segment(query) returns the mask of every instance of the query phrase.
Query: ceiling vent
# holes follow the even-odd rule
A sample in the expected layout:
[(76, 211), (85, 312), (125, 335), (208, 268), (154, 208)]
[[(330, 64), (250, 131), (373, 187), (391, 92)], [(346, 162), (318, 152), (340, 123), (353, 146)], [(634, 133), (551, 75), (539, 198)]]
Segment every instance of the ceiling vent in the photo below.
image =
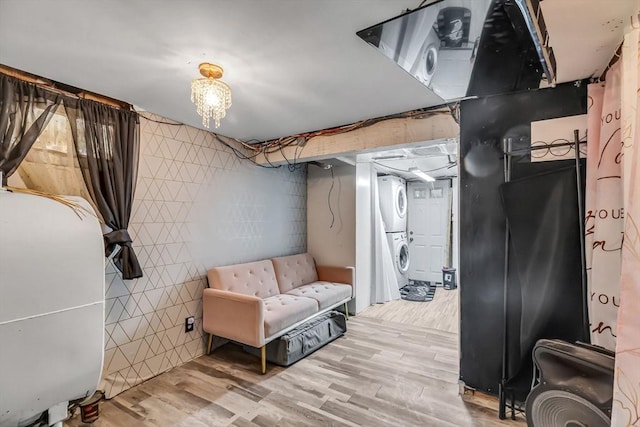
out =
[(449, 143), (447, 144), (440, 144), (414, 148), (410, 150), (413, 156), (422, 157), (430, 157), (441, 156), (456, 155), (457, 147), (456, 143)]

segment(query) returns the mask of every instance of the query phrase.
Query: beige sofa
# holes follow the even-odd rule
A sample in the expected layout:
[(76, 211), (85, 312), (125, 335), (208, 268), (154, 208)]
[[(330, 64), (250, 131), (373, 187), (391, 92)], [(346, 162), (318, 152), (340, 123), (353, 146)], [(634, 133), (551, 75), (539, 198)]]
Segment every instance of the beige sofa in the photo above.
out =
[(214, 268), (208, 271), (209, 288), (205, 289), (203, 295), (203, 329), (209, 336), (207, 354), (211, 351), (212, 336), (218, 336), (261, 349), (261, 361), (262, 373), (266, 373), (265, 345), (315, 316), (343, 305), (347, 311), (346, 303), (353, 298), (354, 272), (353, 267), (340, 267), (316, 266), (311, 254), (306, 253), (260, 261)]

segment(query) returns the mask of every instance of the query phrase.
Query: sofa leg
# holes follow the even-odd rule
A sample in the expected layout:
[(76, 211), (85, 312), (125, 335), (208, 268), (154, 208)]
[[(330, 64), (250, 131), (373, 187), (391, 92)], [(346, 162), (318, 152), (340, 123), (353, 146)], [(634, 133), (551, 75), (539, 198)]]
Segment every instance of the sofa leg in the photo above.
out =
[(211, 352), (212, 343), (213, 335), (211, 334), (207, 334), (209, 335), (208, 340), (206, 351), (206, 354), (210, 354)]
[(262, 374), (266, 374), (266, 345), (265, 345), (261, 347), (261, 372)]
[(348, 306), (346, 302), (344, 304), (344, 310), (347, 321), (349, 318)]

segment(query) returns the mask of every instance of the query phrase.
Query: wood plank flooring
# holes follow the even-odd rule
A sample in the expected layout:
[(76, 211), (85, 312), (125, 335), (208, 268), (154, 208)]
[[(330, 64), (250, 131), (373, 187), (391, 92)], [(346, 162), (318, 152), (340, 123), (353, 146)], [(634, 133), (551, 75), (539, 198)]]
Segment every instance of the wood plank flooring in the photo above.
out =
[[(101, 417), (93, 425), (97, 427), (148, 426), (178, 427), (227, 426), (373, 426), (522, 426), (522, 422), (500, 421), (495, 412), (478, 405), (463, 401), (458, 394), (458, 363), (457, 334), (362, 316), (349, 320), (347, 334), (288, 368), (269, 365), (267, 375), (259, 374), (259, 361), (232, 344), (228, 344), (208, 355), (201, 357), (126, 391), (109, 401), (101, 403)], [(74, 427), (83, 425), (77, 416), (65, 425)]]
[[(459, 340), (459, 299), (458, 289), (448, 290), (438, 286), (433, 301), (424, 303), (402, 300), (393, 301), (383, 304), (377, 304), (369, 307), (358, 315), (362, 317), (369, 317), (386, 321), (392, 321), (409, 325), (424, 327), (450, 332)], [(494, 396), (466, 389), (462, 398), (466, 401), (476, 406), (480, 406), (497, 413), (498, 409), (498, 399)]]
[(446, 331), (458, 334), (459, 330), (459, 310), (458, 289), (448, 290), (438, 286), (434, 295), (434, 299), (429, 302), (418, 302), (402, 300), (391, 301), (384, 304), (376, 304), (369, 307), (358, 315), (362, 316), (376, 318), (396, 322)]

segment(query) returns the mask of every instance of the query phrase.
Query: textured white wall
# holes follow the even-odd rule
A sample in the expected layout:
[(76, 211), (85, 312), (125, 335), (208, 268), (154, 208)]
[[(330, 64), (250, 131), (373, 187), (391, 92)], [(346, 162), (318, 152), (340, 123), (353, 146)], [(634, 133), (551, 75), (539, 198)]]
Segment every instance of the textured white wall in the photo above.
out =
[[(112, 266), (108, 266), (106, 277), (106, 319), (104, 386), (109, 398), (141, 382), (203, 354), (205, 346), (202, 329), (202, 292), (206, 285), (206, 270), (215, 266), (306, 251), (306, 171), (302, 169), (290, 173), (285, 167), (278, 169), (264, 169), (235, 157), (231, 151), (216, 141), (212, 134), (185, 125), (175, 126), (141, 119), (141, 151), (137, 186), (129, 231), (144, 272), (144, 278), (124, 282)], [(191, 315), (196, 317), (195, 331), (184, 334), (184, 318)], [(162, 117), (153, 116), (154, 120), (165, 121)]]
[(194, 204), (192, 228), (194, 254), (207, 268), (224, 265), (257, 260), (304, 251), (306, 242), (306, 171), (302, 169), (292, 173), (285, 167), (274, 170), (258, 167), (247, 161), (236, 160), (232, 168), (216, 173), (214, 178), (202, 186)]

